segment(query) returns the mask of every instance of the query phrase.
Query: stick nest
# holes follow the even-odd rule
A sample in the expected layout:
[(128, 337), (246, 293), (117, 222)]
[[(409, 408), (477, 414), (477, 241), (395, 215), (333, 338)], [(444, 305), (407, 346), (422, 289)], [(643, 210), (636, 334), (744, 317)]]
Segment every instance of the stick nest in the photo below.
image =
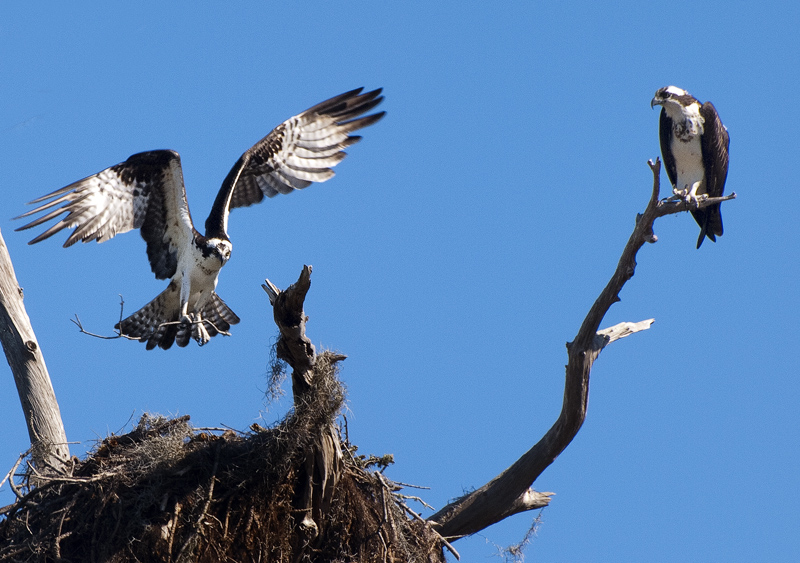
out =
[(85, 460), (74, 458), (69, 472), (41, 476), (30, 471), (24, 476), (17, 503), (0, 510), (0, 561), (30, 562), (235, 562), (444, 561), (440, 537), (423, 522), (409, 517), (399, 487), (374, 468), (383, 464), (379, 459), (353, 455), (356, 448), (338, 437), (343, 454), (343, 470), (329, 507), (320, 517), (316, 538), (304, 534), (300, 525), (305, 513), (297, 509), (299, 482), (311, 443), (338, 417), (345, 395), (337, 375), (336, 356), (324, 353), (316, 357), (314, 393), (304, 397), (303, 403), (272, 429), (254, 425), (248, 433), (199, 431), (190, 425), (188, 416), (172, 419), (145, 414), (131, 433), (105, 438)]

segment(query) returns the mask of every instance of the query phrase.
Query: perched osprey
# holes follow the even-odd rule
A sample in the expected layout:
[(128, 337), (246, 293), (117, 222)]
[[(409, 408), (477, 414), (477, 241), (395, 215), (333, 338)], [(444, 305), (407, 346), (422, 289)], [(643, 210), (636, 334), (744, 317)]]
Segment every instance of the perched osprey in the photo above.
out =
[[(660, 117), (660, 143), (666, 171), (672, 185), (674, 194), (696, 204), (699, 196), (705, 194), (709, 197), (722, 197), (727, 176), (729, 157), (729, 135), (712, 103), (707, 101), (703, 104), (684, 90), (671, 85), (658, 90), (651, 102), (651, 108), (658, 104), (662, 106)], [(720, 203), (691, 212), (701, 229), (697, 244), (698, 250), (706, 236), (715, 243), (716, 237), (723, 234)]]
[(373, 124), (383, 117), (385, 111), (359, 117), (382, 102), (381, 89), (361, 94), (360, 88), (327, 100), (285, 121), (242, 155), (225, 178), (205, 224), (205, 236), (195, 229), (188, 207), (179, 154), (170, 150), (157, 150), (135, 154), (123, 162), (31, 202), (40, 206), (18, 218), (55, 208), (17, 230), (27, 229), (45, 223), (67, 211), (66, 216), (28, 243), (40, 242), (66, 228), (75, 228), (64, 244), (66, 248), (79, 240), (103, 242), (119, 234), (137, 228), (146, 242), (149, 263), (157, 279), (171, 279), (168, 287), (147, 305), (115, 326), (123, 335), (138, 338), (149, 350), (158, 346), (166, 350), (175, 342), (183, 348), (193, 337), (201, 346), (221, 331), (226, 331), (240, 320), (215, 292), (219, 272), (231, 256), (232, 245), (226, 233), (230, 209), (252, 205), (280, 193), (288, 193), (331, 178), (335, 173), (330, 169), (347, 156), (343, 149), (361, 140), (350, 133)]

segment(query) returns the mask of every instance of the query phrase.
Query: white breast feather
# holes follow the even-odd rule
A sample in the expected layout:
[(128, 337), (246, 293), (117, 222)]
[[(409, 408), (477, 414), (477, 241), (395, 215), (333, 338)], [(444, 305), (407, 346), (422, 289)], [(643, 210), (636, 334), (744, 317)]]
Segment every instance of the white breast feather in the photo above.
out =
[(699, 104), (694, 103), (687, 107), (679, 107), (669, 104), (666, 108), (673, 122), (673, 134), (671, 148), (676, 163), (677, 173), (677, 189), (682, 190), (687, 189), (692, 193), (702, 194), (706, 192), (705, 179), (701, 142), (704, 121), (699, 112)]

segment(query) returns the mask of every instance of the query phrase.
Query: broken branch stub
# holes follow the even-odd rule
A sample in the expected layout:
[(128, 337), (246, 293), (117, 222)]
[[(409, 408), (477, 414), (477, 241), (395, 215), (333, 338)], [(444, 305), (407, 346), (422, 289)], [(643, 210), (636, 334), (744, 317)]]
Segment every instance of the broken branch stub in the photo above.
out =
[(305, 265), (297, 281), (282, 292), (268, 280), (262, 286), (269, 296), (273, 309), (273, 318), (280, 331), (276, 352), (278, 358), (286, 362), (293, 368), (292, 375), (293, 391), (296, 405), (301, 396), (309, 390), (316, 356), (314, 346), (305, 334), (306, 317), (303, 309), (304, 299), (310, 287), (311, 266)]

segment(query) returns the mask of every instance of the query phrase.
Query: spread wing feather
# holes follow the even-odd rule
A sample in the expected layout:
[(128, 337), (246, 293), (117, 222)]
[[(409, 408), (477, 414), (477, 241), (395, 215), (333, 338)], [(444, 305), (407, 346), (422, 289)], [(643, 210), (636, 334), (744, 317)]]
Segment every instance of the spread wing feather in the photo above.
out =
[(52, 220), (66, 212), (64, 217), (29, 242), (34, 244), (46, 239), (65, 229), (74, 229), (62, 246), (67, 247), (79, 242), (103, 242), (132, 229), (139, 229), (147, 244), (147, 251), (152, 270), (158, 279), (167, 279), (174, 275), (177, 265), (177, 253), (192, 238), (194, 231), (186, 200), (179, 155), (173, 151), (159, 150), (135, 154), (123, 162), (30, 202), (40, 206), (17, 217), (22, 218), (51, 210), (16, 230), (20, 231), (38, 226)]
[(233, 191), (228, 210), (261, 202), (263, 198), (304, 188), (315, 182), (322, 182), (334, 176), (333, 168), (346, 157), (344, 149), (360, 141), (360, 136), (351, 136), (350, 133), (373, 124), (382, 118), (385, 112), (359, 117), (379, 104), (383, 99), (380, 89), (364, 93), (359, 88), (327, 100), (285, 121), (247, 151), (240, 160), (241, 171)]

